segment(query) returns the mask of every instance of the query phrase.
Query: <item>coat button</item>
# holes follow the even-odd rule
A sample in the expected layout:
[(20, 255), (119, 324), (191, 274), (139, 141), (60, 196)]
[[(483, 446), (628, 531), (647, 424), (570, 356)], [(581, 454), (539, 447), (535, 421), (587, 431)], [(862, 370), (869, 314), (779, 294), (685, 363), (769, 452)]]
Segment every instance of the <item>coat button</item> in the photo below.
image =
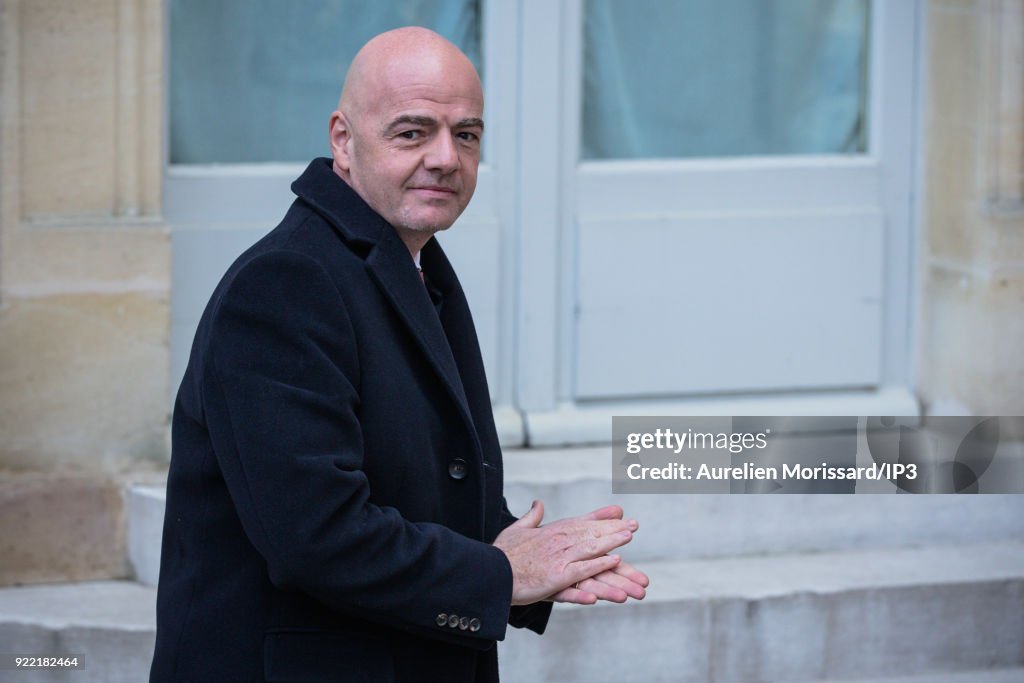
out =
[(468, 472), (468, 467), (466, 461), (460, 458), (455, 458), (448, 464), (448, 472), (450, 477), (456, 480), (460, 480), (466, 477)]
[(459, 630), (468, 630), (470, 623), (470, 619), (464, 616), (459, 619)]
[(479, 631), (481, 627), (481, 621), (477, 618), (472, 618), (469, 622), (469, 629), (471, 632), (475, 632)]
[(438, 626), (442, 626), (442, 627), (446, 625), (448, 620), (448, 615), (444, 613), (439, 613), (436, 618), (436, 622)]
[(453, 614), (448, 617), (447, 623), (450, 628), (454, 628), (458, 627), (459, 623), (459, 616)]

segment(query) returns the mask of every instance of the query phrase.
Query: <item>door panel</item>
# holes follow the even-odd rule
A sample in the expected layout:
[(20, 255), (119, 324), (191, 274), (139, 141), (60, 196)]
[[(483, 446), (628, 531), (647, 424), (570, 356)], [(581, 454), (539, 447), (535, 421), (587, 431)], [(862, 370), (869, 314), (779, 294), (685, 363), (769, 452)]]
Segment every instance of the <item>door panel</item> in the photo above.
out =
[(757, 216), (727, 214), (681, 217), (591, 220), (580, 226), (577, 394), (580, 399), (807, 389), (876, 386), (879, 381), (881, 349), (882, 217), (876, 212), (775, 214), (760, 212)]

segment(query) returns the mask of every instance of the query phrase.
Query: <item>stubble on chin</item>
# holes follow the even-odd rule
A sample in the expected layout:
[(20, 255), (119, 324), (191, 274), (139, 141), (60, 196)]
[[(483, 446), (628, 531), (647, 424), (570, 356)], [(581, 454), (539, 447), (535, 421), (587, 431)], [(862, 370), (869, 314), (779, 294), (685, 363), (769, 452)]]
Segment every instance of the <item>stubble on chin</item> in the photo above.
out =
[(430, 223), (415, 217), (413, 211), (410, 207), (404, 206), (398, 210), (398, 217), (400, 224), (394, 227), (402, 230), (420, 234), (431, 235), (437, 232), (448, 229), (457, 220), (458, 214), (451, 221), (444, 223)]

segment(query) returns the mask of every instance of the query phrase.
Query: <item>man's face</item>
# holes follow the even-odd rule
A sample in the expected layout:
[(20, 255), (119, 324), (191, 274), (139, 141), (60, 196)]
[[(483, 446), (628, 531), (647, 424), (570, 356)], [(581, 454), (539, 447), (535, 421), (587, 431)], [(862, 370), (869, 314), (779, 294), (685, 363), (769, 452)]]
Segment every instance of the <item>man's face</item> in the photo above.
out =
[(454, 69), (447, 73), (440, 64), (396, 65), (366, 93), (354, 111), (342, 111), (350, 132), (340, 154), (336, 146), (335, 161), (343, 178), (384, 218), (401, 232), (431, 233), (450, 227), (466, 207), (475, 189), (482, 133), (482, 97), (475, 73)]

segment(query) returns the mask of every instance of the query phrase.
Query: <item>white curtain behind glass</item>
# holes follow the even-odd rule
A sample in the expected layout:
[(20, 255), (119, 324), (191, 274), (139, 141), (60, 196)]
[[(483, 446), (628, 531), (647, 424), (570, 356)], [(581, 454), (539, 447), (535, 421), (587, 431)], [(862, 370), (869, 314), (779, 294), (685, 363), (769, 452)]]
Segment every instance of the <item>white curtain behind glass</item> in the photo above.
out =
[(866, 73), (869, 0), (585, 0), (585, 52), (582, 156), (586, 159), (743, 156), (754, 155), (858, 153), (866, 151)]
[(409, 24), (430, 27), (461, 47), (480, 69), (480, 23), (479, 0), (390, 0), (383, 2), (352, 0), (170, 0), (170, 163), (180, 164), (272, 162), (300, 162), (327, 154), (327, 121), (334, 110), (348, 64), (360, 46), (377, 33)]

